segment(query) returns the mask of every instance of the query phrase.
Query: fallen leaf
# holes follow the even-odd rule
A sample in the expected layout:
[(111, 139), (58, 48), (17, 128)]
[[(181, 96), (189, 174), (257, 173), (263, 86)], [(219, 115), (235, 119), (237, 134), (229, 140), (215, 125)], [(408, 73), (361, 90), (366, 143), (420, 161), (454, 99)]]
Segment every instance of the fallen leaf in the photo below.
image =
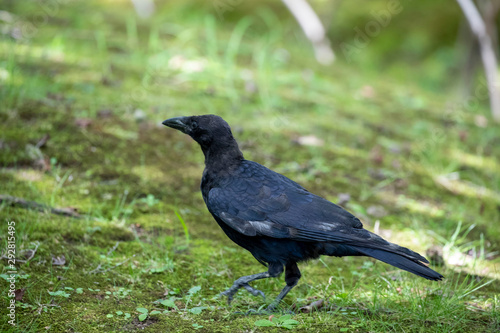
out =
[(257, 84), (253, 81), (250, 80), (245, 82), (245, 91), (252, 94), (256, 93), (258, 90)]
[(375, 91), (373, 87), (369, 85), (366, 85), (361, 88), (361, 95), (362, 97), (370, 99), (374, 97), (375, 95)]
[(377, 218), (381, 218), (387, 215), (387, 211), (381, 206), (372, 205), (367, 208), (367, 214)]
[(206, 59), (192, 60), (188, 60), (180, 55), (175, 55), (170, 59), (168, 63), (168, 67), (175, 70), (179, 70), (187, 73), (200, 72), (204, 70), (206, 66)]
[(379, 180), (385, 180), (387, 177), (383, 171), (384, 170), (379, 169), (375, 169), (369, 168), (368, 171), (369, 176), (374, 179)]
[(384, 156), (382, 151), (382, 147), (379, 145), (375, 145), (370, 152), (370, 160), (376, 164), (382, 164), (384, 160)]
[(299, 308), (299, 311), (303, 313), (309, 313), (313, 311), (313, 310), (317, 310), (324, 306), (324, 300), (322, 299), (319, 300), (315, 301), (310, 304), (303, 307)]
[(338, 196), (337, 204), (341, 206), (344, 206), (350, 201), (351, 197), (349, 193), (340, 193)]
[(69, 206), (69, 207), (60, 208), (59, 210), (64, 212), (69, 215), (79, 215), (78, 212), (78, 208)]
[(103, 109), (98, 111), (97, 116), (100, 118), (107, 118), (111, 116), (112, 116), (112, 110), (108, 109)]
[(64, 98), (63, 94), (53, 93), (47, 93), (47, 98), (58, 101), (60, 101), (64, 100)]
[(26, 288), (20, 288), (22, 289), (17, 289), (14, 291), (15, 295), (15, 300), (18, 301), (22, 301), (22, 299), (26, 290)]
[(58, 266), (62, 266), (65, 265), (66, 262), (65, 257), (66, 256), (62, 255), (57, 257), (53, 256), (52, 257), (52, 265)]
[(300, 145), (309, 146), (322, 146), (324, 145), (324, 141), (321, 139), (313, 135), (309, 135), (305, 136), (300, 136), (294, 141)]
[[(23, 250), (19, 253), (19, 257), (23, 259), (20, 260), (26, 261), (31, 260), (34, 256), (36, 252), (36, 249), (32, 250), (33, 249), (26, 249), (28, 250)], [(19, 258), (18, 259), (19, 261)]]
[(46, 134), (37, 142), (36, 147), (38, 148), (42, 148), (47, 142), (50, 138), (50, 135), (48, 134)]
[(474, 121), (475, 125), (482, 128), (486, 128), (488, 124), (488, 122), (487, 118), (482, 115), (477, 115), (474, 117)]
[(79, 127), (84, 129), (91, 125), (92, 121), (91, 119), (85, 118), (76, 118), (74, 124)]
[(465, 142), (467, 139), (469, 135), (467, 131), (463, 130), (461, 131), (459, 131), (459, 137), (461, 142)]
[(431, 263), (434, 265), (438, 266), (442, 266), (446, 263), (445, 262), (443, 255), (443, 248), (440, 246), (436, 245), (432, 246), (426, 250), (426, 255)]
[(48, 157), (43, 157), (45, 158), (38, 159), (34, 161), (34, 164), (35, 168), (39, 169), (43, 172), (49, 171), (51, 170), (51, 166), (50, 161)]

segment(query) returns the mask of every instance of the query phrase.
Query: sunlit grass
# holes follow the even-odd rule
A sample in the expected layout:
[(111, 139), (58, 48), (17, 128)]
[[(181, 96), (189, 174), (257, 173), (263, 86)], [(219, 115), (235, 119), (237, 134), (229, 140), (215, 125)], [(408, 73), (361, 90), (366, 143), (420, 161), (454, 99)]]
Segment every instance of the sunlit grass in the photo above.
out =
[[(159, 5), (158, 13), (148, 20), (137, 19), (128, 0), (65, 5), (30, 41), (18, 41), (0, 34), (0, 153), (2, 193), (60, 207), (75, 207), (84, 218), (75, 219), (1, 205), (0, 219), (17, 221), (16, 246), (20, 252), (39, 244), (35, 258), (18, 267), (23, 277), (16, 283), (27, 290), (18, 306), (18, 328), (27, 331), (102, 331), (135, 330), (192, 332), (197, 324), (207, 331), (239, 332), (256, 330), (254, 322), (262, 317), (234, 315), (269, 303), (284, 286), (283, 279), (270, 279), (254, 283), (268, 295), (266, 302), (241, 290), (230, 307), (218, 295), (238, 277), (266, 270), (251, 255), (228, 240), (207, 212), (198, 189), (204, 158), (194, 141), (161, 127), (161, 121), (171, 116), (218, 113), (230, 123), (246, 157), (257, 161), (300, 182), (304, 187), (333, 200), (346, 193), (352, 198), (345, 206), (362, 219), (366, 227), (397, 243), (424, 253), (432, 245), (442, 246), (446, 267), (433, 267), (447, 277), (443, 282), (429, 282), (367, 258), (325, 258), (300, 265), (304, 277), (286, 298), (282, 308), (296, 311), (297, 331), (449, 332), (454, 331), (495, 331), (499, 324), (498, 248), (500, 233), (494, 225), (498, 219), (499, 170), (495, 162), (500, 153), (496, 140), (498, 126), (476, 127), (473, 114), (466, 114), (455, 124), (453, 115), (443, 116), (447, 92), (427, 88), (416, 80), (399, 80), (395, 68), (382, 73), (369, 64), (348, 65), (341, 60), (329, 69), (318, 65), (294, 22), (267, 6), (226, 22), (190, 2)], [(330, 305), (308, 314), (296, 310), (322, 298)], [(169, 310), (139, 322), (137, 308)], [(399, 64), (402, 77), (422, 75), (419, 68)], [(27, 21), (37, 3), (29, 7), (10, 4)], [(175, 297), (179, 311), (163, 308), (157, 301)], [(368, 214), (369, 206), (383, 206), (386, 214), (378, 217)], [(65, 254), (67, 265), (52, 265), (52, 257)], [(43, 147), (34, 148), (47, 132), (51, 136)], [(299, 143), (305, 135), (320, 145)], [(55, 297), (48, 292), (64, 291), (69, 297)], [(132, 317), (117, 316), (116, 311), (129, 312)], [(196, 294), (187, 292), (197, 285), (202, 287)], [(200, 315), (188, 311), (203, 306)], [(14, 331), (10, 326), (0, 326), (0, 331)], [(488, 114), (484, 108), (475, 113)]]

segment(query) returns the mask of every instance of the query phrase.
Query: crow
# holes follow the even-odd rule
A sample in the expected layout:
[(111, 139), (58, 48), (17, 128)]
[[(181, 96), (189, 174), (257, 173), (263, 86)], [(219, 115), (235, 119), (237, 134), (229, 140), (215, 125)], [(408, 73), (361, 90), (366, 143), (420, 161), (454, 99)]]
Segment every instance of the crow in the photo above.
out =
[(228, 124), (218, 115), (199, 115), (201, 116), (178, 117), (165, 120), (163, 124), (189, 135), (200, 145), (205, 157), (205, 167), (201, 182), (201, 190), (204, 201), (209, 211), (227, 236), (234, 242), (247, 250), (262, 264), (267, 267), (267, 271), (238, 278), (229, 289), (221, 293), (231, 302), (236, 292), (242, 287), (255, 296), (260, 295), (264, 297), (263, 292), (249, 285), (251, 281), (272, 277), (278, 277), (284, 270), (286, 285), (274, 301), (267, 308), (268, 313), (274, 311), (279, 303), (298, 282), (301, 276), (297, 263), (317, 258), (321, 255), (341, 257), (346, 256), (366, 256), (371, 257), (430, 280), (441, 280), (444, 276), (427, 267), (429, 262), (421, 255), (408, 249), (389, 242), (379, 236), (364, 229), (360, 220), (344, 209), (321, 197), (313, 194), (292, 180), (255, 162), (244, 159), (242, 154)]

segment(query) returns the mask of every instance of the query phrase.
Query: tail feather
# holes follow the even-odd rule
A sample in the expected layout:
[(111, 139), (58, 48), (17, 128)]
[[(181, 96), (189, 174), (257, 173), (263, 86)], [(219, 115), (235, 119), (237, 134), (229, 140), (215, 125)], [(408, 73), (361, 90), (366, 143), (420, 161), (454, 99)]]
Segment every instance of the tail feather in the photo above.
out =
[[(411, 259), (409, 258), (407, 250), (403, 252), (405, 253), (400, 254), (379, 249), (356, 247), (356, 248), (361, 254), (372, 257), (379, 260), (422, 277), (431, 280), (440, 280), (444, 277), (442, 275), (427, 267), (427, 260), (419, 255)], [(403, 249), (408, 250), (408, 249), (400, 247)], [(410, 251), (414, 253), (416, 252)]]

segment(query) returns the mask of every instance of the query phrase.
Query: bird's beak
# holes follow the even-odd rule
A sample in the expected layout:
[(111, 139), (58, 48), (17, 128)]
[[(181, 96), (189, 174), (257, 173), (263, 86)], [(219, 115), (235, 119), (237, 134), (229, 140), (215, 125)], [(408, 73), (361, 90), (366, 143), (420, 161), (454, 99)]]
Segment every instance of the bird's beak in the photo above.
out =
[(188, 126), (186, 125), (186, 121), (188, 117), (174, 117), (176, 118), (171, 118), (166, 120), (162, 122), (163, 125), (179, 130), (184, 133), (186, 133), (188, 129)]

